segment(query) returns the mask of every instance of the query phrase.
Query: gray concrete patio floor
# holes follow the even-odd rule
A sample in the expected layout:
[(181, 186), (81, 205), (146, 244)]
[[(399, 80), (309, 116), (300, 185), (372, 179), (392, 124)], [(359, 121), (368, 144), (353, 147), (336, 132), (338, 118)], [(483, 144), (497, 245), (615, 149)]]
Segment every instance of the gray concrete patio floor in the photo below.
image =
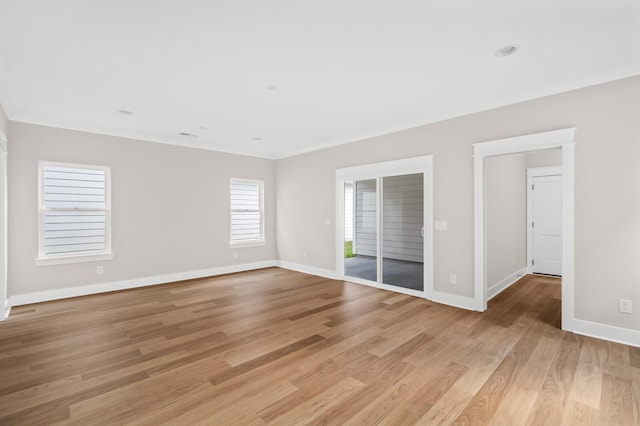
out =
[[(424, 264), (420, 263), (390, 259), (383, 259), (383, 283), (414, 290), (423, 291)], [(345, 275), (353, 277), (376, 281), (376, 258), (368, 256), (356, 256), (354, 257), (345, 259)]]

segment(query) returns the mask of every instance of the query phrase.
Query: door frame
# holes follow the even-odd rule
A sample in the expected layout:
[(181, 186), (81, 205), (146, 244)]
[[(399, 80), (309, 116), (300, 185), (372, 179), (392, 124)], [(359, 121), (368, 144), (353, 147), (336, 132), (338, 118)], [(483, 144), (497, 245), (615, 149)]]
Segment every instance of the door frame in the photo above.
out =
[(535, 177), (554, 176), (562, 176), (562, 166), (553, 166), (549, 167), (526, 168), (527, 184), (527, 259), (527, 274), (533, 274), (533, 230), (531, 224), (533, 220), (533, 189), (532, 191), (533, 180)]
[(10, 307), (8, 296), (8, 276), (7, 271), (8, 263), (7, 259), (8, 253), (8, 243), (7, 208), (8, 204), (7, 177), (7, 160), (8, 154), (7, 145), (8, 139), (0, 128), (0, 321), (6, 320), (9, 315)]
[[(344, 182), (349, 181), (375, 179), (382, 177), (421, 173), (423, 174), (423, 202), (424, 238), (423, 245), (424, 265), (423, 292), (353, 277), (348, 277), (349, 281), (382, 289), (429, 299), (433, 298), (433, 279), (434, 275), (433, 266), (433, 155), (422, 156), (337, 169), (335, 173), (336, 179), (336, 268), (338, 279), (345, 280), (344, 259), (344, 229), (345, 225), (344, 202)], [(380, 253), (381, 234), (378, 229), (377, 235), (378, 267), (382, 260)], [(380, 228), (380, 197), (377, 197), (376, 202), (377, 213), (376, 222)]]
[(477, 311), (485, 311), (487, 307), (487, 288), (486, 239), (485, 235), (486, 223), (486, 193), (484, 174), (484, 159), (490, 157), (558, 148), (562, 149), (562, 197), (563, 217), (562, 224), (563, 228), (562, 249), (563, 256), (562, 301), (561, 305), (562, 313), (562, 330), (574, 331), (574, 311), (573, 307), (574, 291), (574, 161), (575, 127), (557, 130), (482, 142), (473, 144), (474, 160), (474, 306)]

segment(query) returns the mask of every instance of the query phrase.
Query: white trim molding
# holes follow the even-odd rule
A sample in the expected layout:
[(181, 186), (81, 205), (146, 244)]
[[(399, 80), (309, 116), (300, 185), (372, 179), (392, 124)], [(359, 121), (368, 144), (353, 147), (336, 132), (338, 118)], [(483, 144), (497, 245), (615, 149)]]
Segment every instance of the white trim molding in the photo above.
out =
[(562, 311), (562, 329), (573, 332), (574, 312), (574, 228), (574, 159), (575, 127), (502, 139), (473, 144), (474, 160), (474, 296), (476, 310), (483, 311), (487, 309), (486, 256), (486, 240), (485, 236), (486, 216), (484, 168), (484, 159), (489, 157), (557, 148), (562, 148), (562, 168), (563, 172), (562, 185), (563, 228)]
[(210, 277), (227, 274), (248, 271), (276, 266), (276, 260), (265, 261), (219, 267), (175, 273), (137, 278), (125, 280), (82, 286), (14, 295), (9, 298), (11, 306), (17, 306), (69, 298), (115, 291), (131, 289), (193, 279)]
[[(6, 143), (0, 147), (0, 321), (4, 320), (8, 317), (10, 309), (9, 300), (7, 295), (8, 281), (8, 223), (7, 216), (8, 206), (7, 167), (8, 154), (6, 150)], [(0, 131), (0, 137), (4, 137)]]
[(278, 260), (275, 266), (290, 270), (308, 274), (313, 275), (319, 276), (331, 279), (338, 279), (338, 275), (336, 271), (328, 269), (321, 268), (300, 264), (286, 261)]
[(619, 343), (636, 347), (640, 347), (640, 331), (634, 330), (582, 320), (578, 319), (573, 320), (574, 333), (582, 335)]
[(474, 152), (474, 156), (488, 157), (504, 155), (548, 149), (558, 148), (567, 143), (574, 143), (575, 128), (567, 128), (565, 129), (557, 130), (506, 138), (478, 143), (473, 144)]
[(442, 292), (440, 291), (434, 290), (431, 295), (430, 300), (437, 303), (444, 304), (450, 306), (468, 310), (476, 310), (475, 302), (474, 298)]
[(527, 268), (526, 266), (511, 274), (499, 282), (493, 285), (487, 289), (487, 300), (490, 300), (522, 278), (524, 276), (527, 274)]

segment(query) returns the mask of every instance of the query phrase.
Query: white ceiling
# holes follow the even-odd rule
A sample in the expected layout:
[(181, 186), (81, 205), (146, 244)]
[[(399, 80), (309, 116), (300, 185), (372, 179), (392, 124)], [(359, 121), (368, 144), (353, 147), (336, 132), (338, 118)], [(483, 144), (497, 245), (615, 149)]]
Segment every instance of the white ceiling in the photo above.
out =
[[(567, 90), (624, 77), (640, 74), (640, 1), (636, 0), (384, 0), (227, 0), (0, 0), (0, 100), (12, 120), (22, 121), (271, 158), (279, 158)], [(515, 43), (521, 48), (512, 57), (494, 57), (496, 48)], [(197, 134), (198, 138), (178, 135), (182, 132)], [(131, 110), (133, 115), (118, 114), (118, 110)]]

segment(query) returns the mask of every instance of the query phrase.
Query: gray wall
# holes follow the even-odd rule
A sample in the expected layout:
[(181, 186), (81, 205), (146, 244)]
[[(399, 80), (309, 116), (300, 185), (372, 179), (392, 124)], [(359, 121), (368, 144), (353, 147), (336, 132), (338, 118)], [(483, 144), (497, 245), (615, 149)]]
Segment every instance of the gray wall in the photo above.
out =
[[(19, 294), (210, 268), (275, 259), (275, 161), (101, 135), (14, 122), (9, 123), (11, 137), (8, 169), (9, 191), (9, 296)], [(111, 261), (45, 266), (35, 266), (34, 259), (38, 254), (37, 167), (38, 160), (104, 165), (112, 168), (112, 243), (115, 256)], [(265, 183), (266, 246), (249, 248), (229, 248), (229, 177), (262, 179)], [(96, 264), (104, 264), (104, 275), (96, 275)], [(238, 259), (233, 258), (233, 251), (238, 252)]]
[(486, 237), (487, 289), (492, 287), (526, 266), (526, 199), (527, 195), (525, 174), (526, 160), (526, 154), (517, 154), (489, 158), (485, 159), (486, 211)]
[[(640, 309), (630, 315), (618, 313), (618, 299), (622, 297), (640, 301), (640, 274), (637, 267), (640, 251), (640, 170), (637, 164), (640, 153), (640, 126), (636, 117), (640, 107), (640, 77), (635, 77), (538, 99), (281, 160), (277, 161), (278, 212), (278, 252), (281, 260), (335, 271), (335, 235), (333, 227), (324, 225), (325, 218), (335, 218), (335, 169), (357, 165), (430, 154), (434, 154), (434, 219), (448, 221), (448, 231), (436, 231), (434, 239), (435, 288), (440, 291), (473, 297), (473, 176), (472, 143), (569, 127), (577, 127), (575, 155), (575, 318), (611, 325), (640, 330)], [(449, 273), (457, 273), (457, 285), (448, 284)]]
[(526, 154), (525, 161), (525, 166), (528, 168), (542, 167), (557, 166), (562, 166), (562, 153), (561, 149), (550, 149), (548, 150), (543, 150), (531, 152)]
[(494, 157), (490, 157), (485, 160), (486, 210), (486, 226), (485, 230), (487, 247), (486, 255), (487, 267), (487, 289), (499, 283), (519, 271), (526, 266), (527, 226), (527, 206), (526, 168), (554, 166), (562, 166), (561, 149), (554, 149), (526, 153)]

